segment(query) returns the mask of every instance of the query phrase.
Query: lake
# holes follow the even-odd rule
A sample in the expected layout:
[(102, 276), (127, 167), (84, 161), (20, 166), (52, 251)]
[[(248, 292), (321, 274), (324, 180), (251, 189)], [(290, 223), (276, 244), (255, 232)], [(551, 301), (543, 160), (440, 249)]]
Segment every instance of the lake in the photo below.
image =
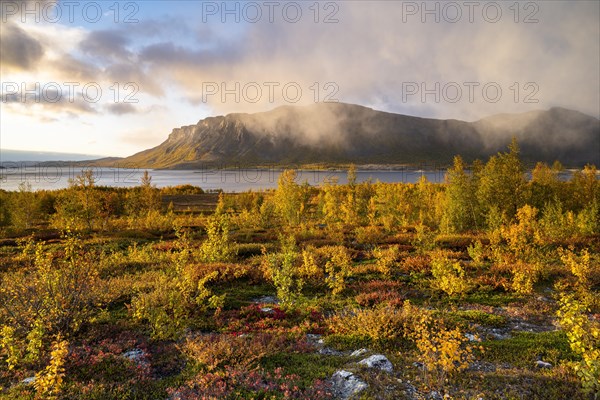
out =
[[(187, 184), (198, 186), (205, 190), (216, 190), (221, 189), (226, 192), (241, 192), (251, 190), (256, 191), (276, 188), (278, 179), (283, 169), (277, 168), (247, 169), (234, 169), (165, 170), (148, 170), (152, 178), (152, 183), (159, 188)], [(28, 181), (31, 185), (33, 190), (49, 190), (65, 188), (69, 186), (69, 180), (81, 174), (81, 167), (65, 166), (58, 167), (42, 165), (26, 166), (16, 164), (0, 170), (0, 189), (11, 191), (16, 190), (21, 182)], [(395, 169), (379, 169), (357, 170), (357, 182), (370, 181), (415, 183), (424, 175), (429, 181), (438, 183), (443, 182), (445, 170), (423, 170), (395, 167)], [(93, 168), (96, 179), (96, 184), (100, 186), (131, 187), (139, 185), (144, 169)], [(346, 183), (347, 170), (305, 170), (299, 169), (297, 182), (301, 183), (305, 181), (312, 186), (318, 186), (335, 179), (341, 184)]]

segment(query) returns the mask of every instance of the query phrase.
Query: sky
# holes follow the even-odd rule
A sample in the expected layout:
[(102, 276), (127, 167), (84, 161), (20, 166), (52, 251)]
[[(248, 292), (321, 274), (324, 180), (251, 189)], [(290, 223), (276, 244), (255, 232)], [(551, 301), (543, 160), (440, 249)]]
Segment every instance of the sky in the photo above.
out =
[(0, 0), (0, 148), (8, 149), (126, 156), (162, 143), (173, 128), (194, 124), (205, 117), (238, 112), (260, 112), (284, 105), (307, 105), (315, 102), (338, 101), (359, 104), (385, 111), (432, 118), (450, 118), (472, 121), (494, 114), (566, 107), (600, 118), (600, 1), (453, 2), (371, 1), (226, 1), (20, 1)]

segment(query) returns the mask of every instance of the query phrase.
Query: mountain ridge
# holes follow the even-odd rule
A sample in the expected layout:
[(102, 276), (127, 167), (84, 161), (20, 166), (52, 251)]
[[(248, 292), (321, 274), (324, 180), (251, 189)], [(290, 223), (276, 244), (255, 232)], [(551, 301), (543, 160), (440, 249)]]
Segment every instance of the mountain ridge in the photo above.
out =
[(433, 119), (379, 111), (365, 106), (342, 103), (320, 103), (307, 106), (283, 106), (260, 113), (234, 113), (202, 119), (196, 124), (173, 129), (165, 141), (157, 146), (124, 158), (123, 162), (142, 168), (192, 169), (207, 165), (234, 164), (253, 166), (268, 164), (352, 163), (363, 164), (404, 164), (427, 163), (446, 164), (451, 162), (453, 156), (459, 154), (467, 160), (483, 159), (504, 149), (514, 135), (520, 143), (523, 157), (526, 161), (559, 161), (568, 166), (581, 166), (587, 163), (600, 164), (600, 120), (579, 112), (558, 107), (515, 114), (497, 114), (471, 122), (454, 119)]

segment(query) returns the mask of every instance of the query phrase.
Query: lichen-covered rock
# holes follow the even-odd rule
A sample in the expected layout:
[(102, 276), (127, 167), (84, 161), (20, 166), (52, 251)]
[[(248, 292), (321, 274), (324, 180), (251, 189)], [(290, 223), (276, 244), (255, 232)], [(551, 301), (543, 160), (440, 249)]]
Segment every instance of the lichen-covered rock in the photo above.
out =
[(539, 360), (537, 361), (536, 362), (536, 367), (542, 369), (548, 369), (552, 368), (552, 364), (550, 363)]
[(360, 361), (359, 364), (367, 366), (368, 368), (372, 368), (382, 370), (388, 372), (393, 372), (393, 366), (391, 362), (384, 355), (380, 354), (376, 354)]
[(332, 387), (334, 393), (338, 398), (343, 399), (350, 399), (356, 394), (367, 388), (368, 384), (351, 372), (343, 370), (337, 370), (333, 375), (331, 379)]
[(368, 350), (364, 348), (363, 348), (356, 350), (351, 353), (350, 356), (353, 357), (357, 357), (362, 355), (368, 352)]

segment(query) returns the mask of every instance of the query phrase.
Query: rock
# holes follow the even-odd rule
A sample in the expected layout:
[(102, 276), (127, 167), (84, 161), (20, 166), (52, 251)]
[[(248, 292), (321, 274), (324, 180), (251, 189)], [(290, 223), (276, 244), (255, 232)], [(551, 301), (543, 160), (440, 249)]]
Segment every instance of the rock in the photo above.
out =
[(34, 376), (30, 377), (29, 377), (22, 380), (21, 383), (27, 385), (33, 384), (36, 380), (36, 377)]
[(307, 342), (312, 345), (315, 346), (319, 346), (324, 344), (324, 340), (322, 339), (322, 335), (318, 334), (307, 334), (306, 337)]
[(424, 364), (420, 362), (413, 362), (413, 366), (419, 369), (420, 370), (424, 370), (425, 368)]
[(339, 398), (344, 399), (349, 399), (356, 394), (367, 388), (368, 384), (351, 372), (343, 370), (337, 370), (333, 375), (331, 379), (333, 391)]
[(368, 352), (368, 350), (364, 348), (363, 348), (356, 350), (351, 353), (350, 356), (353, 357), (357, 357), (362, 355)]
[(435, 391), (431, 391), (429, 395), (429, 398), (433, 400), (443, 400), (444, 398), (439, 392)]
[(145, 367), (149, 365), (147, 360), (146, 359), (147, 355), (145, 351), (141, 349), (134, 349), (121, 354), (123, 355), (122, 356), (134, 362), (137, 366), (141, 367)]
[(257, 304), (279, 304), (279, 300), (274, 296), (273, 296), (265, 295), (267, 296), (262, 296), (258, 298), (253, 299), (252, 301)]
[(379, 354), (376, 354), (360, 361), (359, 364), (361, 365), (365, 365), (369, 368), (373, 368), (382, 370), (388, 372), (393, 372), (393, 366), (391, 362), (383, 355)]
[(405, 382), (406, 383), (403, 383), (404, 387), (403, 394), (407, 400), (417, 400), (422, 398), (423, 397), (419, 397), (417, 388), (409, 382)]
[(261, 310), (261, 312), (268, 313), (272, 313), (274, 312), (272, 308), (268, 307), (263, 307), (259, 310)]
[(131, 360), (135, 361), (139, 361), (145, 354), (143, 350), (139, 349), (133, 349), (122, 354), (122, 356)]
[(319, 349), (318, 353), (322, 355), (339, 356), (343, 355), (343, 353), (339, 351), (326, 347)]
[(481, 339), (475, 335), (470, 333), (465, 333), (465, 337), (470, 341), (474, 341), (479, 342), (481, 341)]
[(496, 372), (497, 369), (495, 364), (489, 362), (481, 361), (474, 361), (474, 362), (470, 364), (468, 369), (472, 371), (482, 372), (486, 372), (488, 373), (492, 372)]
[(544, 369), (548, 369), (552, 368), (552, 364), (550, 363), (539, 360), (537, 361), (536, 362), (536, 367), (539, 368)]

